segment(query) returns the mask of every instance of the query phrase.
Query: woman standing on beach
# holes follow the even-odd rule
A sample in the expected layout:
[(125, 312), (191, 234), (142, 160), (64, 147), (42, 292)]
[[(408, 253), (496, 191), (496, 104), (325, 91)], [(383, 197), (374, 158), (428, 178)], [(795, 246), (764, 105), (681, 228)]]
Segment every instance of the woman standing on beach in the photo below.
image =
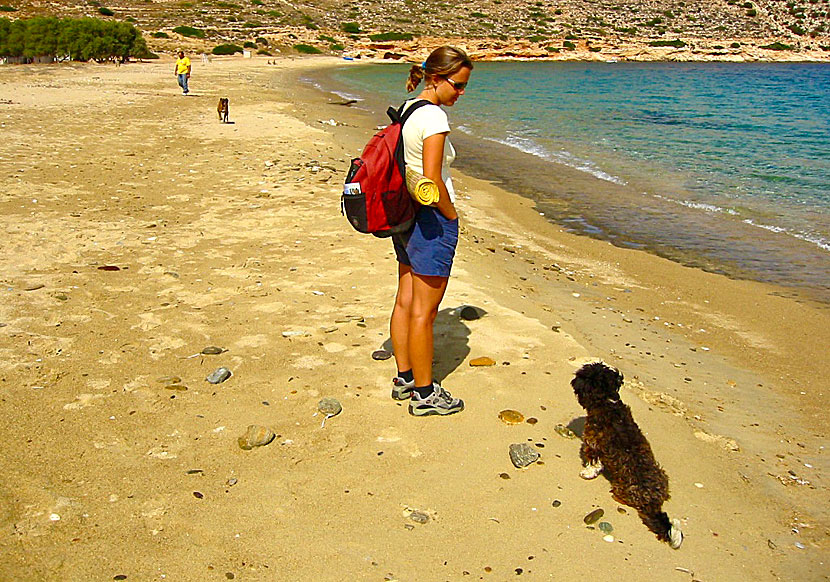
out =
[(455, 195), (448, 167), (455, 160), (455, 151), (448, 138), (450, 130), (447, 115), (440, 106), (452, 106), (465, 91), (473, 66), (471, 59), (461, 50), (447, 45), (433, 51), (422, 65), (414, 65), (410, 70), (406, 86), (408, 92), (412, 92), (424, 80), (424, 88), (416, 99), (408, 100), (403, 107), (404, 111), (417, 101), (425, 100), (430, 103), (414, 111), (402, 129), (406, 165), (435, 182), (440, 192), (440, 199), (435, 205), (418, 207), (413, 229), (405, 233), (392, 236), (398, 264), (398, 289), (390, 323), (390, 331), (398, 372), (393, 381), (392, 397), (398, 400), (410, 399), (409, 413), (417, 416), (453, 414), (464, 409), (463, 401), (453, 396), (432, 379), (433, 351), (433, 324), (446, 289), (458, 239), (458, 216), (454, 207)]

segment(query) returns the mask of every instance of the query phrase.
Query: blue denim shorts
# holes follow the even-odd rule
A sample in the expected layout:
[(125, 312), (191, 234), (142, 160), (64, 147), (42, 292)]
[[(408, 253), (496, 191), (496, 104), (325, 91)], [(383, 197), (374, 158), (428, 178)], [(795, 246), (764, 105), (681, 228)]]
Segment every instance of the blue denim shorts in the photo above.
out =
[(405, 233), (393, 235), (393, 243), (398, 262), (411, 267), (414, 273), (424, 276), (430, 276), (449, 277), (458, 240), (458, 219), (450, 220), (444, 217), (437, 208), (428, 206), (421, 206), (417, 212), (413, 229)]

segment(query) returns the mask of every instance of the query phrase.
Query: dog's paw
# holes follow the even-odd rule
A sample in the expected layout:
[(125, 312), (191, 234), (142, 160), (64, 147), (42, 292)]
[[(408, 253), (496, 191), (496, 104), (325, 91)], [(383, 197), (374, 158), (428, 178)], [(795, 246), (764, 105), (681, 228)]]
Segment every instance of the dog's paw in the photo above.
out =
[(683, 535), (680, 526), (680, 521), (677, 519), (671, 519), (671, 526), (669, 530), (669, 544), (671, 548), (675, 549), (679, 549), (682, 543), (683, 539)]
[(580, 477), (587, 480), (593, 479), (599, 476), (603, 469), (602, 463), (599, 461), (595, 461), (597, 462), (587, 464), (580, 472)]

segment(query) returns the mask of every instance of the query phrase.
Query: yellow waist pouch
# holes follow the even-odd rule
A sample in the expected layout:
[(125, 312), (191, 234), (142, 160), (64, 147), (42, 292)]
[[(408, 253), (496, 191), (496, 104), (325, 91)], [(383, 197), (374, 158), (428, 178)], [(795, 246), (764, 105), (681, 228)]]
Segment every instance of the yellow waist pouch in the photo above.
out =
[(415, 201), (422, 205), (431, 205), (437, 203), (440, 197), (440, 192), (435, 182), (408, 167), (405, 172), (406, 185), (410, 194)]

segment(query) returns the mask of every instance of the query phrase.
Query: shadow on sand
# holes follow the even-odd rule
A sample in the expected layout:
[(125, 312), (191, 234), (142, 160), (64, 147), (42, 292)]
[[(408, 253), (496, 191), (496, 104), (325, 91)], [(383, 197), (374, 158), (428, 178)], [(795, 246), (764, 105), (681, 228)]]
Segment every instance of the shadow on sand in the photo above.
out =
[[(438, 313), (434, 325), (434, 349), (433, 372), (434, 379), (440, 383), (459, 367), (469, 354), (471, 350), (468, 341), (471, 331), (459, 314), (462, 308), (443, 308)], [(391, 338), (387, 338), (383, 343), (382, 348), (389, 351), (393, 352)], [(480, 318), (487, 313), (482, 309), (477, 307), (475, 309)]]

